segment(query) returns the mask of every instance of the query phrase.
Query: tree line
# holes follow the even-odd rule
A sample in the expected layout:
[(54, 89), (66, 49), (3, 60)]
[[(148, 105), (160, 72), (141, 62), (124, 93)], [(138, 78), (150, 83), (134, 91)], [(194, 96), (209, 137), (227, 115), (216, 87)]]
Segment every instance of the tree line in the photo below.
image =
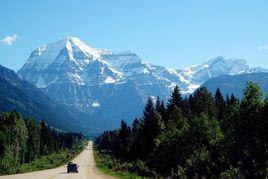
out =
[(243, 92), (243, 97), (240, 101), (234, 95), (223, 97), (219, 88), (213, 96), (205, 87), (201, 87), (188, 97), (183, 98), (179, 88), (176, 86), (166, 104), (158, 98), (155, 103), (150, 96), (143, 112), (143, 117), (135, 119), (131, 127), (127, 123), (122, 120), (120, 129), (112, 131), (106, 131), (96, 139), (96, 143), (99, 149), (104, 151), (118, 159), (122, 162), (128, 162), (134, 164), (128, 170), (144, 176), (157, 177), (170, 177), (174, 178), (179, 177), (232, 177), (239, 176), (249, 178), (262, 178), (267, 177), (268, 160), (268, 100), (264, 98), (261, 88), (256, 84), (249, 82)]
[(72, 149), (72, 147), (83, 139), (83, 135), (78, 133), (71, 133), (59, 132), (54, 129), (52, 129), (42, 121), (39, 125), (33, 120), (29, 119), (25, 119), (15, 110), (12, 111), (0, 114), (0, 174), (7, 174), (16, 173), (16, 171), (20, 165), (31, 162), (44, 156), (50, 155), (55, 152)]

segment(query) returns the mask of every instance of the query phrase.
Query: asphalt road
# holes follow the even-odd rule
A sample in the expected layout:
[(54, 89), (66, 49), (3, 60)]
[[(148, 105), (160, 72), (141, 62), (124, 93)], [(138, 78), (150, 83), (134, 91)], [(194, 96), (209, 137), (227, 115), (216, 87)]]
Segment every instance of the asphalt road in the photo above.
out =
[[(102, 179), (102, 178), (106, 179), (114, 178), (101, 173), (96, 167), (96, 166), (93, 155), (92, 145), (92, 141), (89, 141), (88, 145), (85, 150), (78, 155), (73, 161), (75, 163), (79, 165), (79, 173), (67, 173), (67, 165), (60, 167), (52, 169), (33, 172), (20, 174), (1, 176), (0, 175), (0, 179)], [(89, 149), (91, 150), (86, 150)]]

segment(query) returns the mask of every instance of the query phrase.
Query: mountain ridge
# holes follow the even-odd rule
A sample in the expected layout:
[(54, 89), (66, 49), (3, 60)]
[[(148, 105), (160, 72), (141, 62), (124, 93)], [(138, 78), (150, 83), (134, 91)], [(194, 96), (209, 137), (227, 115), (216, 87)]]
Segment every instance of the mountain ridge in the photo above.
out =
[[(50, 65), (72, 65), (72, 67), (76, 67), (76, 69), (68, 69), (78, 72), (82, 70), (90, 61), (98, 61), (101, 67), (100, 69), (105, 71), (110, 74), (102, 78), (102, 83), (122, 83), (126, 81), (126, 78), (136, 73), (153, 73), (156, 78), (161, 78), (161, 80), (166, 82), (171, 89), (175, 86), (174, 83), (181, 83), (182, 88), (181, 89), (183, 93), (191, 93), (206, 80), (219, 75), (230, 74), (230, 75), (242, 73), (261, 72), (268, 71), (268, 70), (260, 67), (254, 68), (250, 68), (246, 61), (242, 59), (232, 58), (225, 58), (222, 56), (217, 56), (207, 60), (207, 61), (198, 65), (187, 67), (182, 70), (153, 65), (140, 59), (135, 53), (127, 51), (117, 52), (105, 49), (94, 49), (75, 37), (68, 36), (63, 39), (38, 48), (33, 51), (31, 55), (22, 68), (18, 71), (18, 75), (27, 80), (35, 84), (40, 88), (45, 88), (48, 84), (42, 79), (33, 79), (24, 75), (22, 71), (25, 71), (34, 66), (35, 70), (41, 70), (48, 67)], [(73, 82), (82, 85), (88, 82), (84, 82), (83, 75), (78, 73), (74, 73), (68, 77), (73, 79)], [(165, 74), (172, 77), (168, 78), (159, 73), (161, 67)], [(67, 57), (69, 58), (69, 63), (62, 64), (62, 60)], [(220, 69), (220, 66), (227, 66), (232, 69)], [(221, 72), (218, 74), (213, 74), (217, 70)], [(52, 63), (57, 58), (57, 63), (52, 64)], [(36, 60), (38, 60), (38, 65), (34, 65)], [(54, 78), (54, 81), (49, 81), (54, 83), (58, 80)], [(57, 57), (62, 54), (61, 58)], [(136, 66), (140, 68), (132, 68)], [(177, 79), (175, 80), (169, 80), (171, 79)]]
[[(219, 56), (213, 58), (199, 65), (192, 66), (181, 70), (154, 65), (140, 59), (139, 56), (132, 52), (115, 52), (104, 49), (94, 49), (75, 37), (67, 37), (63, 39), (44, 46), (33, 51), (24, 65), (18, 72), (19, 77), (34, 84), (55, 101), (61, 104), (82, 112), (97, 120), (116, 121), (117, 124), (123, 117), (131, 121), (136, 117), (141, 115), (141, 111), (149, 95), (156, 99), (157, 95), (166, 102), (171, 91), (177, 84), (180, 88), (182, 93), (186, 95), (191, 93), (207, 80), (211, 78), (223, 75), (231, 75), (256, 72), (257, 71), (261, 72), (267, 70), (262, 68), (251, 68), (244, 59), (226, 58)], [(123, 111), (120, 107), (125, 101), (130, 107), (125, 106)], [(109, 112), (109, 108), (113, 109), (113, 113)]]
[(64, 130), (75, 130), (79, 129), (75, 127), (75, 124), (72, 129), (68, 124), (72, 123), (72, 118), (57, 104), (49, 98), (39, 89), (33, 85), (26, 81), (21, 80), (14, 71), (4, 67), (0, 65), (0, 92), (1, 90), (0, 99), (1, 99), (0, 110), (2, 112), (6, 112), (15, 109), (22, 113), (26, 117), (34, 118), (39, 121), (44, 120), (49, 124), (54, 127), (59, 127)]
[(251, 73), (235, 75), (225, 75), (212, 78), (206, 81), (202, 86), (205, 86), (213, 95), (218, 87), (221, 91), (224, 97), (228, 96), (226, 95), (228, 94), (230, 98), (231, 94), (233, 94), (240, 99), (242, 98), (243, 94), (243, 90), (246, 86), (249, 81), (256, 83), (261, 87), (264, 92), (264, 96), (268, 94), (268, 75), (267, 71), (266, 73), (262, 72), (264, 73)]

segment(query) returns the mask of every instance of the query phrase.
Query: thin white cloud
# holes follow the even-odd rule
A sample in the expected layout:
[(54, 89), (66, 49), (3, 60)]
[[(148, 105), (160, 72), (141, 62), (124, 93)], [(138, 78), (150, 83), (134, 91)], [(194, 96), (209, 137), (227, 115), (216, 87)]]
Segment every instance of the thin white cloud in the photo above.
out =
[(2, 39), (1, 38), (1, 42), (5, 44), (10, 46), (15, 42), (18, 37), (18, 35), (14, 34), (10, 36), (9, 35)]
[(268, 44), (260, 46), (259, 45), (258, 50), (268, 50)]

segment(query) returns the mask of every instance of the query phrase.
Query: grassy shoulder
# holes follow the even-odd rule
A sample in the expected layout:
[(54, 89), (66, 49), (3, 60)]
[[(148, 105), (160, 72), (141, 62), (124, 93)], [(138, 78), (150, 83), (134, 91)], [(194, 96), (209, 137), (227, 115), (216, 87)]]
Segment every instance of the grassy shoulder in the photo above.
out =
[(138, 179), (147, 178), (145, 177), (140, 176), (136, 173), (132, 172), (130, 172), (133, 167), (133, 164), (124, 162), (123, 163), (118, 160), (114, 157), (108, 154), (106, 151), (98, 149), (97, 147), (94, 147), (94, 153), (93, 151), (95, 161), (97, 166), (99, 170), (105, 174), (116, 177), (116, 178), (127, 179)]
[(17, 169), (16, 173), (24, 173), (29, 172), (38, 171), (42, 170), (55, 168), (63, 165), (75, 158), (78, 155), (85, 149), (87, 145), (87, 141), (85, 141), (80, 145), (76, 146), (71, 150), (66, 150), (59, 152), (56, 153), (56, 152), (46, 156), (44, 156), (29, 163), (27, 163), (20, 165)]

